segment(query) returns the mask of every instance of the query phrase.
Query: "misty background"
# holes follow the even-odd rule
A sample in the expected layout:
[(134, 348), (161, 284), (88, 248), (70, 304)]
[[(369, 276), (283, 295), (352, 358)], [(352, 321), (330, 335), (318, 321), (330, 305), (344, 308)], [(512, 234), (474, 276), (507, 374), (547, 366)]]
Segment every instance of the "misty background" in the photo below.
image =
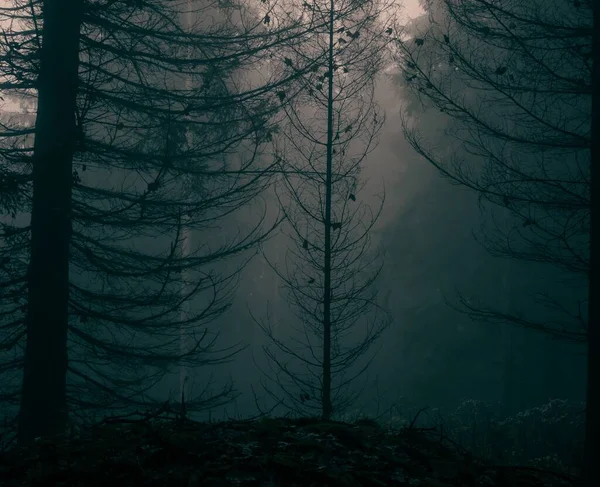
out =
[[(579, 404), (585, 397), (585, 350), (583, 344), (566, 343), (526, 329), (478, 322), (452, 308), (460, 293), (468, 299), (500, 309), (526, 311), (542, 317), (553, 312), (535, 299), (547, 293), (562, 296), (569, 302), (585, 296), (585, 283), (569, 280), (560, 271), (526, 262), (513, 262), (490, 256), (473, 237), (492, 218), (488, 210), (479, 207), (476, 195), (443, 179), (436, 170), (413, 151), (402, 135), (400, 113), (404, 93), (396, 71), (392, 65), (376, 83), (376, 102), (384, 108), (387, 116), (377, 149), (368, 156), (361, 173), (369, 182), (356, 198), (374, 207), (385, 189), (385, 206), (372, 238), (383, 252), (386, 266), (378, 282), (383, 303), (395, 320), (374, 347), (375, 357), (365, 376), (354, 387), (364, 387), (360, 402), (350, 414), (376, 415), (392, 408), (399, 416), (423, 407), (453, 409), (468, 399), (485, 402), (498, 415), (512, 415), (558, 398)], [(217, 390), (230, 381), (239, 395), (232, 403), (204, 413), (200, 419), (222, 419), (254, 416), (273, 405), (261, 389), (264, 336), (252, 318), (274, 317), (277, 332), (284, 336), (291, 316), (280, 294), (279, 280), (259, 252), (251, 252), (219, 265), (232, 269), (243, 260), (254, 256), (240, 275), (231, 309), (211, 325), (211, 332), (218, 332), (217, 350), (240, 344), (247, 346), (228, 363), (184, 371), (192, 396), (207, 387)], [(190, 238), (216, 242), (251, 224), (264, 207), (272, 220), (277, 215), (277, 203), (269, 191), (262, 199), (208, 234), (191, 233)], [(412, 115), (425, 121), (427, 134), (443, 146), (449, 143), (443, 131), (451, 121), (442, 113), (429, 114), (416, 111)], [(152, 393), (155, 397), (178, 401), (181, 394), (181, 370), (165, 376)], [(283, 260), (288, 244), (284, 236), (276, 234), (259, 249), (275, 262)], [(417, 0), (404, 0), (405, 16), (413, 19), (421, 14)], [(149, 238), (140, 240), (140, 245), (164, 245)], [(5, 113), (19, 108), (4, 105)], [(447, 150), (462, 150), (448, 145)]]
[[(387, 113), (378, 147), (368, 156), (361, 173), (369, 183), (357, 198), (374, 207), (385, 189), (385, 206), (373, 236), (374, 243), (384, 251), (384, 272), (378, 282), (383, 303), (392, 312), (394, 323), (374, 346), (375, 358), (366, 375), (355, 386), (365, 388), (352, 414), (374, 415), (390, 409), (404, 415), (423, 407), (453, 409), (468, 400), (483, 401), (496, 415), (512, 415), (555, 399), (564, 399), (577, 404), (585, 399), (585, 348), (583, 344), (565, 342), (530, 330), (507, 325), (476, 322), (452, 307), (460, 294), (473, 302), (480, 302), (493, 308), (551, 317), (552, 313), (538, 298), (547, 294), (564, 296), (566, 302), (585, 297), (585, 282), (574, 282), (554, 268), (492, 257), (476, 240), (474, 235), (492, 219), (488, 209), (480, 208), (475, 194), (442, 178), (437, 171), (413, 151), (402, 135), (400, 117), (403, 92), (397, 70), (391, 64), (376, 84), (376, 101)], [(261, 390), (261, 367), (265, 366), (262, 347), (267, 341), (249, 313), (259, 319), (269, 315), (277, 324), (277, 330), (284, 338), (291, 316), (280, 294), (279, 279), (258, 253), (242, 272), (231, 310), (216, 321), (213, 330), (218, 330), (220, 349), (242, 343), (247, 347), (229, 363), (186, 372), (191, 393), (197, 393), (210, 383), (214, 389), (231, 380), (239, 396), (233, 403), (206, 413), (205, 418), (248, 417), (268, 409), (271, 403)], [(443, 130), (452, 121), (442, 114), (419, 113), (417, 109), (414, 117), (423, 118), (427, 133), (439, 144), (449, 144)], [(284, 258), (287, 244), (285, 236), (275, 235), (261, 248), (270, 259), (279, 262)], [(157, 390), (159, 396), (180, 397), (179, 376), (175, 374), (161, 383)], [(407, 19), (423, 14), (416, 0), (406, 0), (403, 12)], [(277, 210), (273, 195), (266, 194), (264, 203), (273, 218)], [(238, 217), (232, 228), (246, 224)], [(458, 145), (447, 150), (462, 150)]]

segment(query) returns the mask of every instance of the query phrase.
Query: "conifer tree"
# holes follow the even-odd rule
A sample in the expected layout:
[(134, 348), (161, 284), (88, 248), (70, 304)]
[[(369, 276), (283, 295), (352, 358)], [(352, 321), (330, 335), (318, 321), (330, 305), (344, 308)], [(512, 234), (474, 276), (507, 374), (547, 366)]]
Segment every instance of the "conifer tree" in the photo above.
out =
[[(269, 77), (256, 75), (281, 44), (293, 42), (311, 30), (310, 19), (272, 13), (269, 25), (245, 4), (196, 1), (126, 0), (17, 0), (0, 8), (4, 30), (0, 46), (1, 86), (4, 94), (26, 100), (36, 118), (32, 126), (10, 119), (3, 126), (0, 171), (4, 202), (12, 203), (14, 218), (2, 219), (1, 316), (1, 399), (19, 408), (19, 440), (26, 445), (36, 437), (64, 432), (69, 412), (85, 417), (149, 405), (162, 399), (151, 395), (152, 386), (179, 366), (196, 367), (225, 360), (238, 348), (216, 349), (216, 332), (208, 326), (228, 308), (238, 269), (223, 271), (218, 263), (249, 249), (268, 236), (272, 226), (260, 218), (230, 237), (212, 231), (260, 193), (268, 182), (264, 175), (271, 162), (261, 155), (271, 136), (273, 116), (281, 109), (281, 93), (294, 100), (297, 75), (273, 71)], [(228, 399), (229, 388), (213, 394), (189, 399), (188, 411)], [(182, 255), (181, 242), (184, 231), (194, 236), (193, 245)], [(183, 355), (180, 348), (181, 330), (188, 331), (190, 346)], [(184, 318), (180, 311), (185, 302), (193, 303)]]
[(283, 284), (284, 296), (295, 318), (293, 323), (272, 323), (269, 319), (258, 322), (270, 341), (264, 349), (269, 365), (264, 386), (268, 393), (295, 412), (303, 414), (317, 411), (325, 420), (341, 412), (356, 399), (356, 391), (350, 391), (350, 385), (365, 371), (369, 361), (367, 352), (390, 322), (389, 315), (378, 303), (376, 281), (383, 265), (378, 255), (372, 251), (370, 233), (380, 213), (383, 203), (374, 211), (362, 202), (361, 168), (375, 144), (385, 117), (373, 99), (375, 82), (384, 61), (385, 48), (392, 34), (390, 24), (391, 6), (381, 1), (316, 0), (302, 3), (302, 7), (326, 26), (301, 42), (282, 51), (281, 57), (290, 70), (311, 58), (323, 57), (325, 61), (300, 78), (304, 91), (294, 102), (286, 105), (281, 134), (276, 140), (277, 155), (282, 175), (276, 193), (285, 218), (284, 232), (291, 243), (282, 265), (271, 264)]

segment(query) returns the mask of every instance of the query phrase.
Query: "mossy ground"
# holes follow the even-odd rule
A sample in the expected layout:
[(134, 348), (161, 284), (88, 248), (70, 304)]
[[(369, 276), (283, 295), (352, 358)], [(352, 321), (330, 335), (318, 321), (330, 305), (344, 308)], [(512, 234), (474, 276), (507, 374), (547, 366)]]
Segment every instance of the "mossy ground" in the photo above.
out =
[(231, 486), (284, 487), (422, 486), (427, 487), (474, 486), (523, 487), (528, 486), (559, 487), (576, 485), (568, 477), (533, 469), (483, 464), (445, 442), (433, 431), (410, 428), (395, 431), (379, 428), (374, 422), (341, 423), (310, 419), (263, 418), (258, 420), (209, 423), (169, 420), (122, 422), (94, 427), (76, 437), (40, 442), (29, 448), (16, 448), (0, 456), (0, 484), (5, 487), (22, 486), (66, 486), (89, 487), (145, 486), (222, 487)]

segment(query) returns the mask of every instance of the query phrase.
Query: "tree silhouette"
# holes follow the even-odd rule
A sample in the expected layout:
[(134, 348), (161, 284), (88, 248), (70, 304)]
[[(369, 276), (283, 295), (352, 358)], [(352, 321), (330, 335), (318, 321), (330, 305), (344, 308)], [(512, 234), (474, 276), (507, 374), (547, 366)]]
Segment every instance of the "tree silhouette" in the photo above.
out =
[[(406, 93), (415, 96), (408, 106), (415, 108), (415, 102), (440, 111), (450, 120), (446, 132), (451, 139), (444, 146), (433, 149), (420, 129), (417, 116), (404, 111), (403, 130), (408, 140), (418, 152), (452, 182), (477, 192), (483, 209), (491, 213), (490, 222), (477, 237), (493, 255), (549, 265), (565, 271), (580, 280), (585, 279), (589, 266), (589, 166), (587, 156), (590, 144), (589, 113), (591, 94), (591, 19), (589, 7), (556, 0), (552, 9), (538, 2), (491, 2), (486, 0), (429, 2), (428, 16), (416, 21), (403, 32), (407, 39), (396, 43), (397, 60), (402, 69)], [(585, 301), (565, 306), (557, 296), (544, 296), (545, 304), (554, 308), (556, 318), (550, 323), (530, 316), (493, 309), (461, 298), (459, 308), (475, 318), (500, 323), (511, 323), (574, 341), (585, 341), (586, 330)]]
[(280, 136), (276, 138), (276, 151), (282, 175), (275, 193), (285, 216), (284, 233), (291, 243), (282, 266), (271, 260), (271, 266), (280, 278), (287, 302), (295, 318), (293, 323), (284, 323), (293, 332), (289, 340), (280, 336), (279, 327), (270, 317), (257, 321), (270, 342), (264, 348), (270, 370), (264, 370), (266, 392), (299, 415), (318, 411), (325, 420), (340, 413), (356, 399), (356, 393), (349, 393), (350, 384), (367, 369), (370, 360), (363, 360), (373, 343), (390, 323), (390, 317), (378, 303), (376, 283), (383, 262), (370, 249), (370, 232), (380, 213), (383, 204), (374, 212), (360, 200), (361, 183), (360, 168), (374, 147), (384, 118), (373, 99), (375, 77), (382, 67), (384, 50), (390, 37), (385, 15), (391, 13), (391, 5), (382, 2), (362, 1), (315, 1), (302, 4), (327, 25), (299, 44), (282, 51), (282, 61), (291, 69), (307, 57), (319, 57), (325, 52), (325, 62), (300, 78), (305, 92), (284, 108), (286, 116)]
[[(600, 304), (597, 299), (600, 294), (600, 178), (600, 97), (597, 89), (593, 92), (592, 105), (591, 129), (590, 206), (590, 254), (588, 308), (587, 384), (586, 397), (586, 426), (583, 467), (583, 476), (586, 487), (591, 487), (597, 484), (598, 478), (596, 462), (597, 454), (600, 448)], [(600, 86), (600, 6), (597, 2), (593, 2), (593, 61), (592, 86)]]
[[(269, 182), (264, 173), (272, 163), (261, 154), (271, 137), (273, 117), (282, 108), (277, 93), (284, 91), (291, 102), (297, 94), (297, 73), (274, 72), (251, 79), (274, 51), (311, 30), (311, 19), (273, 14), (278, 26), (265, 27), (252, 10), (208, 2), (42, 0), (18, 0), (0, 10), (5, 27), (0, 58), (3, 75), (0, 89), (32, 105), (36, 125), (3, 124), (1, 187), (12, 187), (14, 196), (2, 200), (15, 205), (13, 218), (2, 220), (2, 276), (1, 399), (19, 407), (19, 439), (22, 443), (64, 431), (69, 411), (84, 418), (165, 401), (152, 395), (151, 387), (177, 367), (196, 367), (227, 361), (240, 347), (216, 348), (217, 333), (208, 326), (229, 307), (240, 265), (224, 270), (219, 262), (249, 250), (270, 234), (273, 226), (260, 216), (232, 236), (213, 230), (231, 221), (238, 210), (256, 198)], [(228, 385), (223, 390), (188, 399), (187, 408), (191, 411), (214, 405), (232, 396)], [(195, 237), (183, 256), (181, 243), (185, 232)], [(180, 352), (182, 331), (189, 336), (187, 352)], [(184, 317), (180, 311), (185, 302), (192, 303)]]
[(533, 329), (566, 340), (588, 342), (588, 374), (586, 445), (584, 472), (588, 485), (596, 485), (593, 463), (600, 431), (598, 376), (600, 378), (597, 297), (597, 176), (597, 101), (593, 88), (598, 82), (598, 2), (565, 0), (543, 1), (442, 0), (428, 3), (427, 28), (418, 28), (397, 43), (398, 60), (403, 69), (405, 86), (424, 104), (438, 109), (452, 120), (449, 131), (464, 149), (459, 155), (439, 152), (427, 146), (417, 125), (405, 116), (403, 130), (414, 148), (453, 182), (478, 192), (483, 206), (499, 208), (507, 217), (494, 220), (495, 226), (483, 234), (482, 242), (494, 255), (552, 266), (588, 285), (589, 295), (566, 306), (560, 296), (545, 296), (544, 301), (555, 311), (555, 319), (546, 320), (472, 304), (462, 298), (460, 308), (474, 318)]

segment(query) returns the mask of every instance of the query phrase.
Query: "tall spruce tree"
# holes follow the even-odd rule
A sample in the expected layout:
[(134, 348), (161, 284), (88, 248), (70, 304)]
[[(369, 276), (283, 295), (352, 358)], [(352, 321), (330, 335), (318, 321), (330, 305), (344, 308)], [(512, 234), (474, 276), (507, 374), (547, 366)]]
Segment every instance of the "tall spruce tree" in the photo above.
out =
[[(21, 443), (64, 432), (69, 412), (87, 416), (157, 402), (150, 389), (164, 376), (180, 366), (197, 367), (227, 359), (236, 349), (215, 349), (216, 334), (207, 326), (227, 309), (238, 268), (220, 273), (219, 262), (249, 249), (268, 235), (271, 227), (260, 219), (229, 238), (211, 231), (259, 194), (267, 183), (264, 170), (272, 163), (262, 158), (261, 149), (269, 141), (272, 117), (281, 109), (281, 93), (294, 100), (297, 75), (272, 70), (269, 77), (255, 75), (274, 51), (311, 31), (310, 19), (271, 13), (269, 22), (241, 4), (196, 1), (128, 0), (17, 0), (0, 9), (4, 28), (0, 57), (3, 93), (28, 100), (35, 116), (34, 126), (14, 120), (2, 126), (2, 185), (11, 189), (14, 217), (2, 220), (2, 274), (1, 399), (19, 407), (18, 435)], [(226, 399), (230, 391), (225, 389), (209, 397), (189, 398), (189, 411)], [(180, 245), (184, 232), (196, 235), (184, 256)], [(181, 354), (180, 343), (182, 329), (190, 336), (190, 347)], [(185, 317), (179, 312), (186, 301), (193, 303)]]
[(291, 73), (309, 59), (322, 58), (322, 62), (300, 77), (305, 92), (286, 107), (281, 134), (276, 139), (276, 153), (282, 176), (275, 192), (285, 217), (284, 232), (291, 243), (282, 265), (270, 262), (282, 283), (284, 296), (295, 318), (293, 322), (274, 323), (269, 319), (257, 321), (269, 339), (264, 348), (270, 370), (265, 370), (265, 390), (291, 410), (301, 414), (318, 412), (325, 420), (342, 412), (356, 399), (356, 391), (349, 390), (354, 380), (364, 372), (370, 361), (367, 354), (371, 346), (390, 323), (390, 317), (378, 302), (376, 282), (383, 262), (370, 249), (370, 233), (384, 204), (374, 211), (362, 202), (361, 168), (374, 146), (385, 118), (373, 100), (375, 81), (384, 61), (385, 48), (391, 37), (391, 4), (375, 1), (351, 1), (316, 0), (302, 3), (302, 8), (314, 15), (324, 27), (305, 38), (301, 44), (287, 46), (280, 55)]

